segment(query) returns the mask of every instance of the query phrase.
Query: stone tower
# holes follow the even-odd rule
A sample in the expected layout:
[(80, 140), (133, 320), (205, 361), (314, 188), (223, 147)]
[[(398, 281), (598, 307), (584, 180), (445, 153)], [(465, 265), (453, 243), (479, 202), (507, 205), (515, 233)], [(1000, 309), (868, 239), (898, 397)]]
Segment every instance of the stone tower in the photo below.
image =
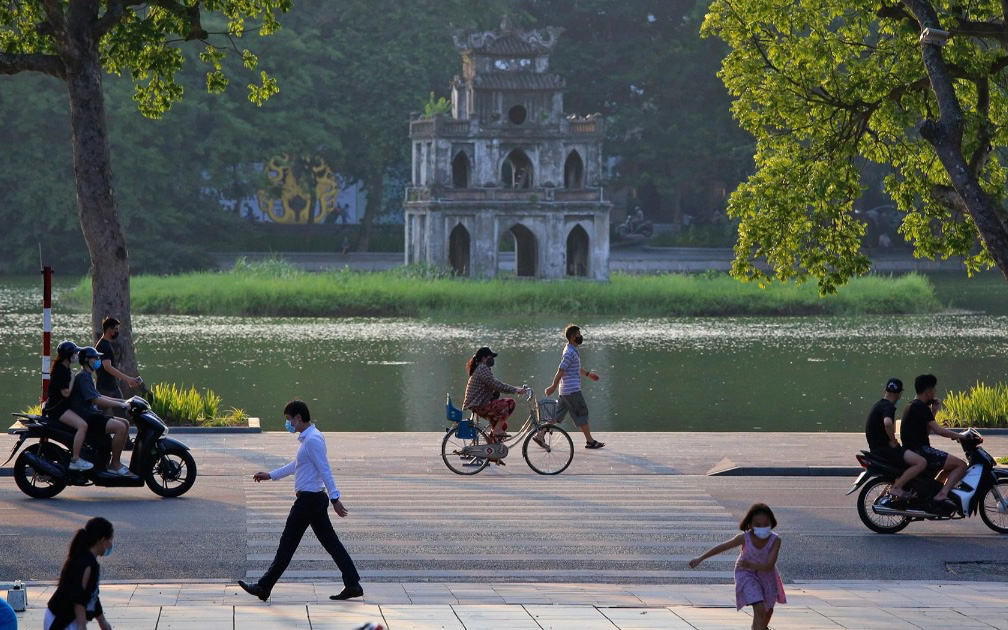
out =
[(562, 29), (549, 28), (531, 31), (512, 30), (505, 20), (498, 32), (468, 32), (455, 35), (455, 45), (462, 58), (462, 73), (452, 83), (452, 114), (411, 119), (412, 182), (405, 195), (405, 262), (451, 266), (460, 275), (491, 278), (510, 265), (513, 250), (513, 272), (519, 276), (543, 278), (578, 276), (599, 280), (608, 279), (609, 227), (610, 205), (602, 189), (602, 116), (566, 116), (563, 106), (564, 79), (548, 71), (549, 55)]

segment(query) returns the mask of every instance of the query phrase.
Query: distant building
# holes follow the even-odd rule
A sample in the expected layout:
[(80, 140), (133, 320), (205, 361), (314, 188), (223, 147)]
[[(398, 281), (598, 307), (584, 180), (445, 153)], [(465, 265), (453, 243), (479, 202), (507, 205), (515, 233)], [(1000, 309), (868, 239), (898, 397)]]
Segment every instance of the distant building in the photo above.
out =
[(513, 30), (505, 21), (499, 32), (466, 32), (455, 36), (455, 45), (463, 59), (462, 76), (452, 81), (452, 116), (414, 117), (409, 124), (412, 147), (412, 185), (407, 188), (405, 207), (405, 263), (425, 262), (452, 267), (462, 276), (493, 277), (501, 270), (500, 242), (513, 239), (514, 271), (519, 276), (546, 278), (578, 276), (601, 280), (608, 279), (609, 219), (611, 204), (604, 198), (602, 149), (603, 121), (600, 115), (568, 116), (563, 112), (564, 79), (548, 71), (549, 54), (562, 30), (552, 28), (530, 31)]

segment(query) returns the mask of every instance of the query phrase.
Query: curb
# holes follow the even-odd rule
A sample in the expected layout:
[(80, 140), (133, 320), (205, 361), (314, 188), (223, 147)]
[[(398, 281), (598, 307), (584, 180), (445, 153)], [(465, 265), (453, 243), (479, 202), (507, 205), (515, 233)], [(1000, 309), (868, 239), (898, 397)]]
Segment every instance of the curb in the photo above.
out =
[(734, 467), (707, 472), (707, 476), (783, 476), (806, 477), (842, 477), (857, 476), (863, 471), (863, 467), (811, 466), (796, 466), (794, 467)]

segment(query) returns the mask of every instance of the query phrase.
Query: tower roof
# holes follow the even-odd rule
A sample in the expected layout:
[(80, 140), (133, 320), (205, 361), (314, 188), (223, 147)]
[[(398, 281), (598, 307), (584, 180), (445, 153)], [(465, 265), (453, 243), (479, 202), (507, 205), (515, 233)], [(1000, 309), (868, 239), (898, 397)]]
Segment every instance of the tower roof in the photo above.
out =
[(554, 46), (563, 29), (556, 27), (549, 27), (542, 29), (526, 31), (508, 29), (500, 32), (490, 31), (459, 31), (454, 37), (455, 47), (462, 53), (468, 53), (495, 56), (536, 55), (548, 53)]

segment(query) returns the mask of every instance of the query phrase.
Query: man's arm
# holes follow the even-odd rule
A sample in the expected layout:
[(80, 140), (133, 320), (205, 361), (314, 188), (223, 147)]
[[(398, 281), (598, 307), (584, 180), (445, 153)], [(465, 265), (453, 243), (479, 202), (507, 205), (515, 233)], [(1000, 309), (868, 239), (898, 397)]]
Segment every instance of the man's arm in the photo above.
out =
[(561, 379), (563, 375), (563, 369), (562, 367), (557, 370), (551, 385), (546, 388), (545, 393), (548, 396), (552, 395), (552, 393), (556, 390)]
[(899, 446), (898, 440), (896, 439), (895, 430), (895, 422), (893, 418), (889, 417), (885, 417), (883, 422), (885, 430), (889, 438), (890, 444), (892, 446)]
[(112, 360), (108, 359), (102, 359), (102, 365), (103, 369), (118, 379), (127, 382), (131, 387), (135, 387), (139, 384), (136, 378), (127, 375), (114, 367)]
[(928, 425), (929, 431), (933, 434), (949, 438), (958, 442), (961, 436), (956, 432), (943, 427), (934, 420), (931, 420)]

